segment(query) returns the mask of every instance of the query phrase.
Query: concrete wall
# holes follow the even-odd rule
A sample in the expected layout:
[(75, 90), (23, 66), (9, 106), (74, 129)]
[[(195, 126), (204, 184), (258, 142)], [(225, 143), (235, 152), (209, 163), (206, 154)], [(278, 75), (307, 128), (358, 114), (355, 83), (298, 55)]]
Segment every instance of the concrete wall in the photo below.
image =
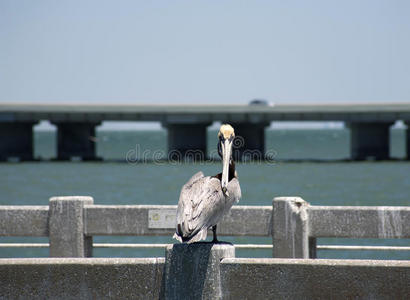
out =
[[(410, 294), (410, 261), (340, 260), (284, 259), (253, 259), (225, 258), (220, 262), (215, 259), (213, 267), (205, 264), (214, 279), (220, 280), (221, 299), (407, 299)], [(164, 293), (166, 278), (164, 270), (168, 270), (168, 285), (173, 283), (172, 277), (178, 275), (171, 270), (178, 271), (180, 287), (189, 282), (189, 278), (184, 278), (184, 269), (193, 267), (188, 259), (189, 265), (184, 265), (183, 260), (180, 268), (167, 267), (164, 258), (143, 258), (138, 259), (118, 258), (42, 258), (40, 259), (0, 259), (0, 299), (202, 299), (215, 299), (205, 293), (201, 295), (183, 293), (183, 297), (177, 290), (170, 293)], [(189, 255), (185, 246), (183, 256)], [(194, 251), (197, 255), (204, 251)]]
[(227, 258), (222, 261), (221, 267), (222, 288), (224, 292), (223, 299), (370, 299), (408, 299), (410, 292), (410, 261), (340, 260), (282, 259), (251, 259)]
[(74, 258), (43, 258), (39, 259), (0, 259), (0, 299), (158, 299), (161, 291), (162, 274), (164, 266), (164, 258), (141, 258), (135, 259), (123, 258), (119, 259), (111, 258), (94, 258), (90, 259)]

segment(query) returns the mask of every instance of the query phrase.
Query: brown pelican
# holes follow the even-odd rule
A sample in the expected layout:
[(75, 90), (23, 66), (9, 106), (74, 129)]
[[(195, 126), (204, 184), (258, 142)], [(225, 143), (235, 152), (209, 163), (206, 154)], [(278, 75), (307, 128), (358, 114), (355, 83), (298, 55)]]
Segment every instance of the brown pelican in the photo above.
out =
[(234, 130), (231, 125), (225, 124), (220, 127), (218, 135), (218, 152), (222, 159), (223, 166), (222, 172), (214, 176), (209, 176), (205, 177), (203, 173), (199, 172), (192, 176), (186, 184), (182, 187), (178, 204), (176, 223), (176, 232), (173, 237), (181, 242), (191, 243), (206, 239), (207, 235), (207, 230), (212, 227), (213, 235), (213, 242), (218, 242), (216, 232), (217, 224), (230, 209), (234, 202), (238, 202), (241, 197), (241, 192), (239, 183), (235, 169), (235, 165), (232, 158), (232, 146), (235, 135)]

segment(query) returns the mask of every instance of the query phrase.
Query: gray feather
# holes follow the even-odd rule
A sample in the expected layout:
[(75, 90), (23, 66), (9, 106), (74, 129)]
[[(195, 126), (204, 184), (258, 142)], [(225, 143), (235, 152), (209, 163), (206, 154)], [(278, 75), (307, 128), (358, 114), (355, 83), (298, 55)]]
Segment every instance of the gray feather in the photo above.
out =
[(228, 184), (227, 188), (229, 196), (227, 197), (222, 193), (221, 182), (218, 178), (209, 176), (205, 177), (202, 172), (198, 172), (182, 187), (178, 204), (177, 215), (176, 233), (173, 237), (181, 242), (186, 241), (190, 243), (205, 239), (207, 235), (207, 230), (218, 223), (222, 218), (230, 209), (234, 202), (238, 202), (241, 196), (241, 192), (238, 179), (234, 177)]

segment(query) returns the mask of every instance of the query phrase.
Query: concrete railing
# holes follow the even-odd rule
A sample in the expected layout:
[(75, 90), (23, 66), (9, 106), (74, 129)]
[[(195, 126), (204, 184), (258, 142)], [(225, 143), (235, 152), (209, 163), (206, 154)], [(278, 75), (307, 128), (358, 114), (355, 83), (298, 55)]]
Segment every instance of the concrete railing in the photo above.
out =
[(326, 237), (343, 238), (402, 238), (400, 239), (410, 238), (410, 207), (353, 206), (312, 206), (302, 199), (298, 197), (279, 197), (274, 199), (273, 204), (273, 256), (279, 258), (316, 258), (316, 238)]
[[(56, 197), (50, 199), (50, 206), (0, 206), (0, 236), (49, 236), (50, 258), (0, 259), (0, 299), (210, 299), (406, 299), (410, 293), (410, 261), (365, 260), (287, 259), (282, 258), (250, 259), (235, 258), (235, 246), (228, 244), (197, 243), (169, 245), (166, 249), (164, 258), (82, 258), (92, 255), (92, 235), (172, 235), (176, 206), (132, 205), (118, 206), (94, 205), (92, 197)], [(355, 237), (410, 238), (410, 207), (335, 207), (311, 206), (300, 198), (275, 198), (272, 206), (234, 206), (218, 227), (221, 234), (226, 235), (272, 236), (274, 257), (315, 257), (315, 237)]]
[[(272, 237), (273, 247), (273, 257), (284, 258), (316, 258), (316, 237), (384, 238), (410, 238), (410, 207), (349, 207), (311, 206), (299, 197), (282, 197), (273, 199), (273, 206), (234, 206), (218, 227), (218, 234), (230, 236), (261, 236)], [(49, 206), (0, 206), (0, 236), (40, 236), (49, 237), (50, 257), (91, 257), (93, 248), (92, 238), (94, 235), (167, 236), (173, 235), (176, 206), (154, 205), (93, 205), (93, 197), (55, 197), (51, 198)]]

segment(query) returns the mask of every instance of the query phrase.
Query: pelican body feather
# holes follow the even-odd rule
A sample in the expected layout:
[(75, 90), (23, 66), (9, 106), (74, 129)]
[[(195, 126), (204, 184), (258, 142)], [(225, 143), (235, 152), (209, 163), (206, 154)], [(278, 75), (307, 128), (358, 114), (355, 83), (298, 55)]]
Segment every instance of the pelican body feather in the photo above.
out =
[(235, 202), (238, 202), (241, 197), (241, 192), (239, 182), (236, 176), (231, 179), (227, 186), (228, 193), (224, 193), (221, 186), (221, 181), (218, 177), (219, 174), (215, 176), (204, 176), (203, 172), (198, 172), (182, 187), (178, 204), (176, 224), (176, 232), (173, 237), (181, 242), (191, 243), (206, 239), (208, 228), (215, 226), (230, 209)]

